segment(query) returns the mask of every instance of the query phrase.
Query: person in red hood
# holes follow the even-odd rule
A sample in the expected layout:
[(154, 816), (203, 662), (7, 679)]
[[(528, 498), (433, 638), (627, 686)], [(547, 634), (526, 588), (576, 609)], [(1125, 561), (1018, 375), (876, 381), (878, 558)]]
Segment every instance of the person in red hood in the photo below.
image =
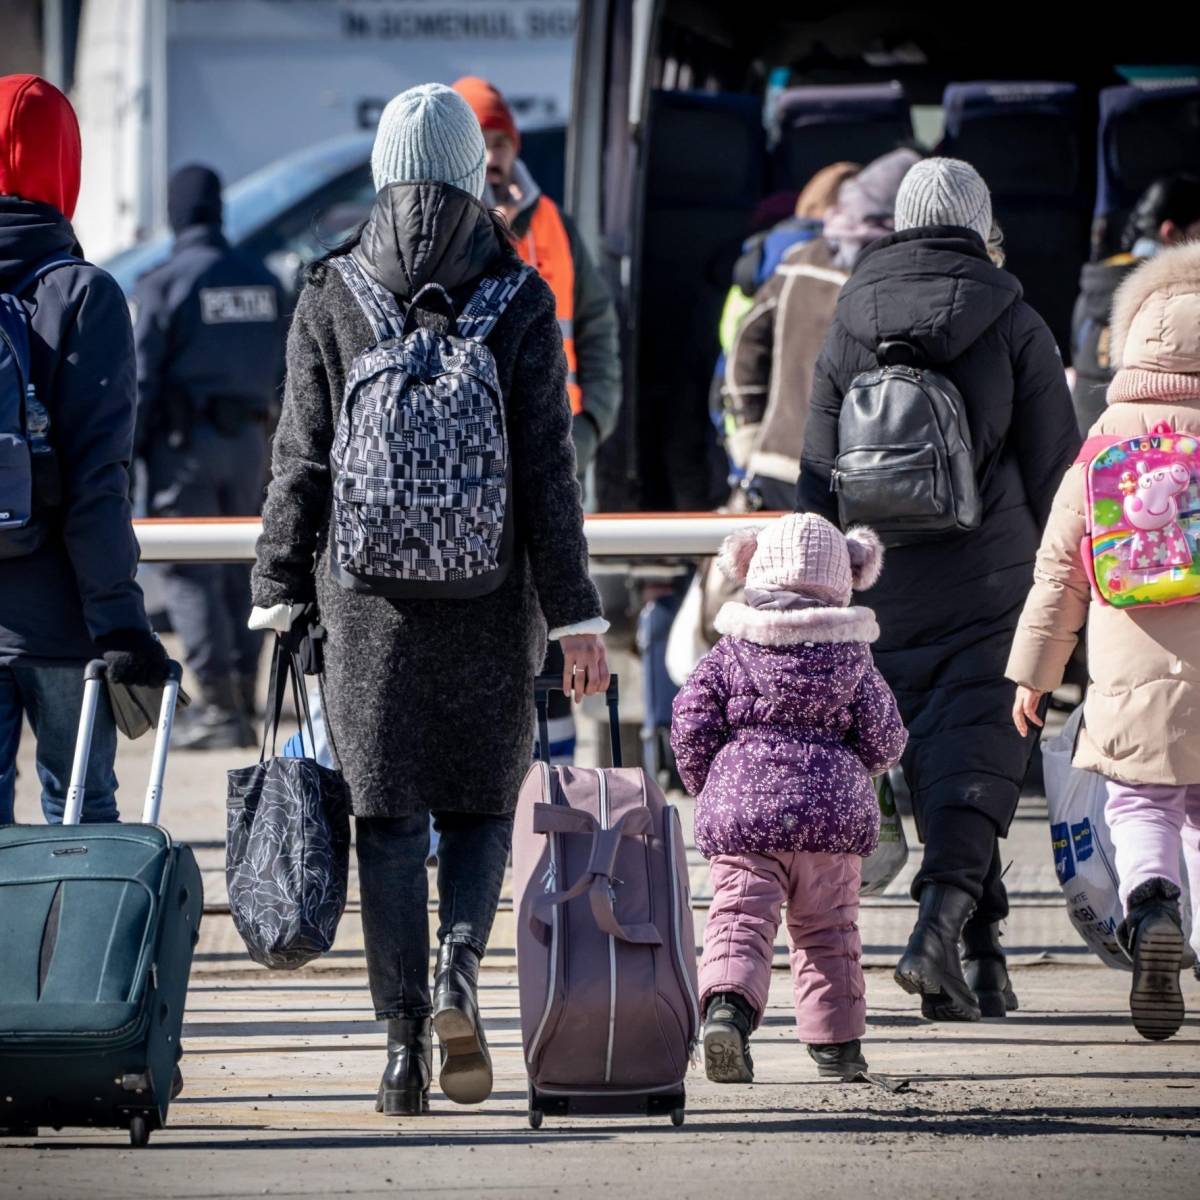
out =
[[(29, 351), (28, 377), (34, 391), (22, 406), (23, 381), (10, 354), (0, 356), (0, 451), (14, 455), (0, 472), (0, 517), (13, 510), (3, 491), (24, 476), (22, 455), (31, 452), (32, 496), (18, 519), (0, 522), (0, 824), (13, 821), (16, 755), (24, 717), (37, 738), (37, 770), (46, 820), (62, 821), (83, 691), (83, 669), (88, 660), (104, 657), (112, 681), (158, 685), (167, 678), (167, 656), (150, 629), (135, 574), (138, 556), (128, 497), (136, 401), (136, 371), (129, 314), (121, 289), (109, 275), (84, 260), (71, 224), (80, 186), (81, 143), (77, 118), (64, 94), (37, 75), (0, 76), (0, 321)], [(102, 695), (85, 788), (83, 821), (116, 821), (115, 721), (106, 696)]]

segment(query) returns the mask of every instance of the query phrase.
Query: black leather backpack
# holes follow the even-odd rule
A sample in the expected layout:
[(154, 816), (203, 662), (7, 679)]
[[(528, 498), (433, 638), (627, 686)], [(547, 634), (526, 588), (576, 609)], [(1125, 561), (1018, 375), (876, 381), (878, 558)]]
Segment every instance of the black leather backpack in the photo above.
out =
[(934, 539), (978, 528), (982, 515), (981, 488), (976, 475), (971, 434), (961, 393), (949, 379), (923, 364), (918, 350), (908, 342), (888, 339), (877, 347), (878, 366), (855, 377), (844, 398), (839, 417), (838, 454), (829, 487), (837, 494), (841, 527), (864, 523), (874, 529), (886, 545), (893, 546)]

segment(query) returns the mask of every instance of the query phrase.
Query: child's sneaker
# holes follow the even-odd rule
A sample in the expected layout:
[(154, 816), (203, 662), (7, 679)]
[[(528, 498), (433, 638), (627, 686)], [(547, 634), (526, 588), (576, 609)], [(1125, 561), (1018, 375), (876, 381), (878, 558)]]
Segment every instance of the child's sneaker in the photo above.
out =
[(819, 1077), (832, 1078), (849, 1081), (868, 1070), (868, 1065), (862, 1053), (860, 1041), (856, 1039), (848, 1042), (822, 1045), (811, 1044), (807, 1047), (809, 1055), (817, 1065)]
[(710, 997), (707, 1005), (703, 1035), (705, 1069), (708, 1080), (720, 1083), (753, 1083), (753, 1064), (749, 1049), (749, 1038), (754, 1022), (754, 1013), (749, 1002), (737, 993), (716, 993)]
[(1179, 908), (1180, 888), (1164, 878), (1153, 878), (1135, 888), (1128, 897), (1128, 917), (1118, 928), (1118, 939), (1133, 961), (1133, 979), (1130, 996), (1130, 1009), (1135, 1030), (1148, 1040), (1165, 1040), (1179, 1031), (1186, 1012), (1179, 981), (1185, 944)]

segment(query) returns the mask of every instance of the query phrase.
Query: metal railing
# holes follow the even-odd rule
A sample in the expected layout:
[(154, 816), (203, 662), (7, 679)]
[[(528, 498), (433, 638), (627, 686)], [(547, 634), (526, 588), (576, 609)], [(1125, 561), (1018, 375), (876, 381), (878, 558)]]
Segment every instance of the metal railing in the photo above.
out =
[[(700, 514), (596, 514), (585, 517), (585, 532), (592, 559), (650, 559), (665, 560), (715, 555), (725, 537), (736, 528), (760, 527), (779, 513), (735, 514), (704, 513)], [(248, 562), (254, 559), (254, 546), (263, 526), (258, 518), (198, 519), (144, 519), (133, 522), (140, 543), (143, 562)]]

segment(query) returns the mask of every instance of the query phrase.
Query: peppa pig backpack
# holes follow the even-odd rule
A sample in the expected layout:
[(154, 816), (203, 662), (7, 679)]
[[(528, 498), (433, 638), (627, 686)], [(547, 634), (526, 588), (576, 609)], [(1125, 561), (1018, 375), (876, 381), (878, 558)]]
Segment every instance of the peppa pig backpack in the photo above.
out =
[(1147, 434), (1116, 441), (1103, 435), (1087, 439), (1076, 461), (1086, 465), (1087, 495), (1087, 530), (1081, 548), (1083, 562), (1098, 602), (1118, 608), (1173, 605), (1200, 599), (1200, 436), (1176, 431), (1163, 421)]

